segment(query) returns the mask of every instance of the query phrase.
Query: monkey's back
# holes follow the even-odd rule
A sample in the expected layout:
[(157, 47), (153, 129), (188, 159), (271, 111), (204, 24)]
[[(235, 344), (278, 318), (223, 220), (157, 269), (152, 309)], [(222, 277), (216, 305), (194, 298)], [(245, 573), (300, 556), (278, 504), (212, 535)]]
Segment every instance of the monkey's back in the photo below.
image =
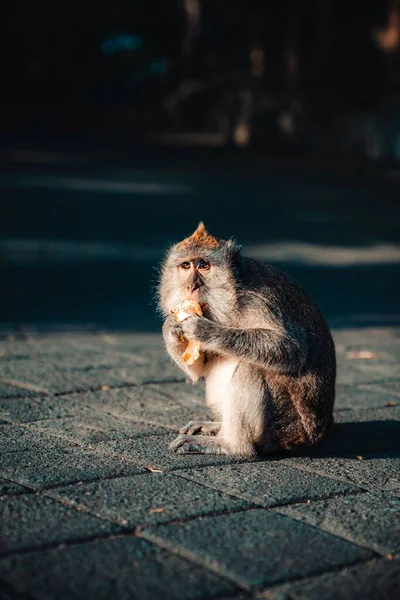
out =
[(239, 311), (244, 315), (248, 325), (252, 327), (279, 328), (293, 341), (294, 346), (301, 344), (305, 353), (305, 359), (301, 369), (289, 369), (285, 371), (266, 366), (261, 373), (259, 367), (254, 367), (254, 375), (264, 377), (266, 386), (265, 411), (269, 436), (277, 447), (289, 449), (301, 445), (315, 444), (321, 439), (332, 422), (332, 415), (335, 393), (336, 364), (334, 343), (328, 326), (321, 312), (311, 298), (283, 272), (252, 259), (244, 259), (241, 276), (241, 293), (239, 297)]

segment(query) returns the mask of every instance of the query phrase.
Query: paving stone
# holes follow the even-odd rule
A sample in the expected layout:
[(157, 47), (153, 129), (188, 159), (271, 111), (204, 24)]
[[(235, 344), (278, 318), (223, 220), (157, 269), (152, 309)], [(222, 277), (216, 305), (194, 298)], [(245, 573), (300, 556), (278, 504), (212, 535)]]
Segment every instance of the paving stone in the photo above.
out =
[(205, 404), (203, 386), (194, 386), (187, 384), (165, 383), (102, 391), (71, 396), (66, 397), (72, 401), (83, 403), (99, 410), (105, 410), (119, 416), (131, 416), (178, 430), (189, 421), (195, 419), (210, 419), (210, 414)]
[(396, 380), (398, 377), (398, 369), (393, 365), (359, 365), (355, 366), (354, 364), (344, 360), (338, 360), (337, 371), (337, 383), (342, 384), (351, 385), (370, 384), (380, 382), (383, 380), (392, 379)]
[(0, 426), (0, 454), (4, 455), (5, 453), (30, 451), (34, 452), (41, 448), (45, 444), (47, 448), (52, 448), (57, 446), (57, 440), (48, 436), (44, 436), (42, 433), (28, 430), (26, 427), (12, 424), (13, 423), (7, 423)]
[(79, 353), (87, 353), (114, 354), (121, 353), (142, 358), (143, 353), (153, 352), (165, 353), (162, 337), (158, 334), (125, 333), (119, 334), (113, 333), (89, 332), (84, 330), (79, 331), (75, 325), (72, 330), (56, 328), (52, 325), (46, 328), (43, 324), (40, 329), (21, 325), (21, 330), (28, 339), (11, 342), (0, 342), (0, 350), (5, 358), (14, 358), (32, 356), (48, 356), (60, 354), (69, 355)]
[(9, 476), (18, 480), (19, 483), (34, 486), (38, 488), (106, 477), (124, 475), (131, 475), (141, 471), (130, 460), (112, 453), (101, 453), (50, 437), (40, 432), (28, 430), (26, 428), (12, 425), (5, 425), (0, 430), (8, 430), (8, 436), (0, 448), (1, 456), (0, 473), (5, 477)]
[(44, 396), (37, 398), (10, 398), (0, 399), (0, 415), (14, 422), (25, 423), (47, 419), (52, 419), (64, 417), (78, 417), (83, 419), (89, 415), (93, 414), (93, 411), (83, 405), (78, 395), (74, 400), (67, 396), (58, 397), (52, 396)]
[(0, 536), (2, 540), (0, 554), (6, 554), (12, 551), (37, 548), (45, 544), (61, 543), (66, 541), (121, 531), (123, 528), (93, 516), (62, 505), (51, 498), (32, 494), (0, 500)]
[(360, 407), (344, 412), (339, 412), (335, 418), (338, 423), (348, 422), (357, 423), (363, 423), (361, 422), (377, 424), (375, 422), (392, 421), (400, 422), (400, 402), (397, 406), (377, 407)]
[(8, 363), (12, 368), (18, 365), (26, 368), (26, 362), (30, 360), (36, 360), (41, 366), (44, 361), (55, 364), (60, 363), (64, 370), (68, 368), (83, 372), (96, 368), (112, 369), (114, 367), (121, 367), (133, 368), (140, 364), (148, 364), (151, 354), (143, 348), (142, 354), (136, 353), (127, 353), (117, 352), (112, 349), (108, 348), (99, 349), (99, 347), (75, 344), (66, 344), (61, 341), (56, 339), (53, 343), (33, 344), (26, 343), (22, 346), (6, 351), (0, 359), (0, 362), (5, 368)]
[(266, 460), (260, 462), (208, 467), (204, 468), (178, 471), (177, 475), (188, 478), (192, 480), (239, 496), (250, 501), (266, 506), (326, 497), (331, 495), (342, 494), (359, 490), (357, 486), (292, 468), (278, 460)]
[[(348, 344), (345, 348), (340, 348), (337, 353), (341, 360), (350, 360), (355, 366), (360, 365), (368, 366), (369, 364), (374, 365), (378, 364), (385, 365), (394, 365), (398, 364), (400, 357), (400, 345), (398, 337), (393, 342), (393, 338), (390, 338), (385, 345), (380, 339), (378, 343), (374, 339), (373, 343), (367, 344)], [(371, 352), (370, 357), (368, 358), (363, 358), (362, 354), (357, 355), (354, 353), (362, 353), (365, 352)]]
[(341, 385), (339, 383), (336, 387), (335, 411), (343, 409), (365, 408), (384, 407), (388, 402), (397, 403), (400, 405), (400, 400), (395, 394), (381, 390), (374, 389), (373, 387), (367, 386), (359, 386)]
[(288, 579), (316, 573), (372, 557), (373, 553), (324, 532), (264, 509), (253, 509), (245, 512), (203, 518), (180, 524), (154, 527), (144, 530), (141, 535), (149, 540), (157, 542), (170, 549), (187, 553), (230, 578), (246, 588), (259, 588)]
[(58, 355), (53, 355), (51, 361), (46, 357), (39, 357), (32, 359), (25, 359), (0, 361), (0, 378), (7, 379), (11, 382), (16, 380), (26, 385), (34, 385), (46, 392), (53, 393), (62, 393), (101, 388), (102, 385), (119, 386), (161, 381), (174, 381), (178, 378), (182, 379), (182, 374), (169, 358), (160, 353), (155, 357), (150, 357), (146, 360), (133, 360), (127, 354), (103, 355), (99, 353), (88, 357), (84, 354), (68, 355), (62, 353)]
[[(397, 379), (381, 381), (368, 385), (369, 389), (374, 390), (396, 396), (397, 398), (400, 397), (400, 378)], [(362, 386), (366, 388), (367, 386)]]
[(374, 374), (375, 379), (379, 378), (384, 380), (384, 381), (392, 379), (396, 381), (399, 377), (398, 363), (392, 362), (384, 362), (368, 360), (369, 361), (357, 361), (357, 365), (355, 367), (360, 373), (365, 374), (365, 380), (371, 379), (371, 374)]
[(174, 434), (166, 436), (154, 436), (132, 440), (119, 440), (107, 442), (100, 442), (97, 446), (98, 449), (108, 453), (118, 454), (122, 458), (133, 461), (140, 466), (150, 465), (155, 468), (165, 471), (200, 465), (225, 464), (243, 462), (238, 458), (221, 455), (215, 455), (209, 454), (205, 455), (193, 454), (180, 455), (173, 452), (168, 448), (170, 444), (176, 436), (175, 432)]
[(57, 397), (49, 396), (32, 399), (0, 399), (0, 416), (4, 419), (22, 423), (34, 423), (35, 427), (66, 439), (80, 443), (95, 443), (99, 441), (144, 435), (152, 435), (164, 433), (168, 430), (160, 425), (154, 425), (143, 422), (137, 422), (131, 418), (134, 414), (116, 416), (107, 412), (108, 408), (106, 402), (100, 406), (94, 405), (85, 407), (83, 395)]
[(393, 346), (396, 347), (399, 345), (399, 329), (396, 327), (386, 327), (360, 327), (355, 330), (354, 328), (346, 329), (341, 328), (337, 329), (333, 328), (332, 332), (337, 352), (344, 352), (355, 349), (366, 350), (373, 350), (378, 347), (389, 348)]
[[(39, 393), (34, 391), (30, 390), (23, 389), (12, 385), (8, 385), (0, 381), (0, 403), (3, 398), (17, 398), (24, 397), (22, 398), (30, 397), (34, 397), (39, 395)], [(2, 410), (0, 405), (0, 411)]]
[(112, 597), (121, 600), (129, 600), (136, 598), (143, 600), (153, 600), (158, 597), (167, 600), (193, 600), (233, 594), (236, 588), (224, 580), (190, 563), (130, 535), (122, 538), (102, 540), (60, 548), (12, 556), (0, 560), (0, 576), (20, 592), (28, 592), (41, 600), (108, 600)]
[(321, 475), (329, 475), (352, 483), (370, 491), (382, 491), (390, 493), (394, 495), (400, 496), (400, 459), (397, 455), (393, 456), (383, 454), (379, 455), (366, 456), (360, 455), (359, 459), (355, 456), (350, 458), (336, 457), (297, 457), (293, 459), (287, 459), (288, 464), (306, 469)]
[(354, 600), (358, 599), (367, 600), (386, 600), (398, 597), (400, 586), (400, 565), (398, 560), (375, 559), (362, 564), (344, 568), (340, 572), (326, 573), (314, 578), (307, 578), (297, 582), (289, 582), (265, 592), (261, 597), (270, 600)]
[(11, 495), (17, 495), (22, 494), (31, 493), (30, 489), (15, 483), (7, 479), (0, 477), (0, 498)]
[[(346, 348), (345, 352), (337, 353), (337, 380), (339, 384), (364, 384), (370, 381), (398, 379), (398, 357), (389, 351), (385, 350), (378, 353), (377, 349), (372, 345), (368, 347), (358, 344)], [(350, 352), (366, 351), (371, 352), (377, 358), (351, 358)]]
[(168, 522), (175, 519), (207, 514), (219, 511), (252, 506), (245, 501), (202, 486), (196, 483), (168, 474), (147, 473), (145, 474), (82, 485), (75, 485), (56, 489), (51, 491), (51, 496), (64, 500), (72, 501), (76, 504), (89, 510), (93, 514), (133, 526), (150, 523)]
[(376, 494), (368, 493), (354, 496), (342, 497), (324, 500), (278, 508), (279, 512), (335, 534), (355, 543), (372, 549), (383, 554), (392, 554), (400, 550), (400, 499), (386, 494)]
[(134, 375), (134, 369), (120, 368), (107, 369), (103, 368), (94, 368), (90, 370), (83, 370), (78, 367), (74, 367), (65, 363), (58, 362), (54, 363), (46, 360), (22, 360), (5, 363), (0, 363), (0, 377), (21, 381), (24, 384), (32, 384), (49, 393), (61, 393), (98, 388), (104, 385), (115, 386), (120, 385), (133, 384), (137, 381)]
[(110, 415), (94, 415), (92, 414), (83, 420), (73, 418), (49, 419), (42, 421), (37, 421), (29, 426), (67, 440), (83, 444), (96, 444), (103, 441), (118, 439), (144, 437), (151, 435), (162, 435), (170, 432), (162, 427), (120, 418)]

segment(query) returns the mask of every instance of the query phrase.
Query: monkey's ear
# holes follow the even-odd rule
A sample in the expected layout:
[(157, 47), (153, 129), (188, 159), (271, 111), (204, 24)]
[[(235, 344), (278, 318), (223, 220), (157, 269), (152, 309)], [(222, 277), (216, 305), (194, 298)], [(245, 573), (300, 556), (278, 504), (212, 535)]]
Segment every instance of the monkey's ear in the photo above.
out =
[(226, 246), (225, 246), (227, 250), (232, 257), (233, 258), (235, 258), (239, 256), (242, 249), (242, 248), (243, 247), (236, 243), (235, 239), (230, 239), (226, 241)]

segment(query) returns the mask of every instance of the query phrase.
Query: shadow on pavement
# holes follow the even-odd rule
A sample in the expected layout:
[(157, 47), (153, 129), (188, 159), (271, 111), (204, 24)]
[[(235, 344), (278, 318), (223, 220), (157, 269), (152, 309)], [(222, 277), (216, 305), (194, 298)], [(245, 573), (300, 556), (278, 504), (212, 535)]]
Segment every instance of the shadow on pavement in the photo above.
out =
[(301, 450), (288, 454), (292, 456), (326, 457), (359, 458), (359, 460), (378, 458), (385, 454), (390, 454), (390, 456), (400, 456), (400, 422), (393, 420), (372, 420), (374, 421), (335, 423), (328, 435), (319, 445), (314, 448)]

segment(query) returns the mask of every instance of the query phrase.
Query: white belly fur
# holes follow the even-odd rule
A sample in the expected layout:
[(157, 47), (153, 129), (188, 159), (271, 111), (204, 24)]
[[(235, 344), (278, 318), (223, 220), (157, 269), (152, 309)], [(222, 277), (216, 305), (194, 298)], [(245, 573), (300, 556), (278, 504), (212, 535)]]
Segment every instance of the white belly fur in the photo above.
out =
[(221, 417), (225, 411), (225, 407), (230, 401), (230, 383), (235, 370), (239, 361), (236, 359), (227, 359), (219, 357), (213, 357), (206, 365), (204, 376), (206, 380), (206, 401), (208, 406)]

